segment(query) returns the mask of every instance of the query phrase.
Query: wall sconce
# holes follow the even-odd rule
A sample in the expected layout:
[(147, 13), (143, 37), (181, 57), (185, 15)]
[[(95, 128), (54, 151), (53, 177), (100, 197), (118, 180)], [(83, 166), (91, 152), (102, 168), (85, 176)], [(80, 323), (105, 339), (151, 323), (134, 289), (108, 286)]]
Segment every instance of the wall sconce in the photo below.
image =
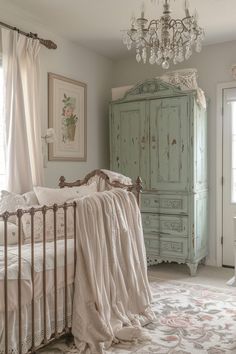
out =
[(47, 166), (47, 145), (56, 141), (56, 137), (55, 130), (53, 128), (49, 128), (46, 130), (46, 134), (43, 136), (40, 137), (44, 140), (43, 148), (44, 166), (45, 169)]

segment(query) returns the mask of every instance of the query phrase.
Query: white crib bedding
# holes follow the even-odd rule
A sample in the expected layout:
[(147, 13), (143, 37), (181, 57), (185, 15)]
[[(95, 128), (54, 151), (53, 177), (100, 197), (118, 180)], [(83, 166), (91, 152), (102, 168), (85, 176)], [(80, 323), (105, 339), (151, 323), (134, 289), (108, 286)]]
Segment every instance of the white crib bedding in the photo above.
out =
[[(18, 247), (16, 246), (8, 247), (8, 311), (12, 311), (19, 306), (18, 297)], [(31, 244), (22, 245), (21, 265), (22, 269), (21, 291), (22, 295), (22, 306), (30, 304), (32, 300), (32, 289), (31, 266)], [(36, 243), (34, 249), (35, 266), (34, 269), (34, 282), (35, 300), (41, 298), (43, 294), (43, 243)], [(54, 293), (54, 242), (48, 242), (46, 245), (46, 293), (48, 294), (52, 292)], [(65, 256), (64, 240), (57, 240), (57, 289), (65, 288), (64, 268), (64, 254)], [(74, 239), (68, 239), (67, 244), (67, 284), (69, 285), (73, 283), (74, 279)], [(4, 294), (4, 276), (5, 272), (4, 263), (4, 248), (0, 246), (0, 313), (5, 311)]]

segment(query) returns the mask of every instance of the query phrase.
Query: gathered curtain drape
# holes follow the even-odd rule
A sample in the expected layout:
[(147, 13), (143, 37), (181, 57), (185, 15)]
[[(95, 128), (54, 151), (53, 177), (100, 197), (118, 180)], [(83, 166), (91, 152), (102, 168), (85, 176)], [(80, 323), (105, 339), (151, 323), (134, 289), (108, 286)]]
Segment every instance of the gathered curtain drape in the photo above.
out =
[(38, 40), (34, 40), (11, 30), (1, 28), (2, 46), (2, 61), (4, 80), (4, 111), (6, 134), (6, 152), (7, 190), (17, 193), (22, 193), (31, 190), (34, 185), (43, 185), (43, 163), (41, 133), (41, 123), (39, 106), (39, 90), (40, 72), (39, 53), (41, 45)]

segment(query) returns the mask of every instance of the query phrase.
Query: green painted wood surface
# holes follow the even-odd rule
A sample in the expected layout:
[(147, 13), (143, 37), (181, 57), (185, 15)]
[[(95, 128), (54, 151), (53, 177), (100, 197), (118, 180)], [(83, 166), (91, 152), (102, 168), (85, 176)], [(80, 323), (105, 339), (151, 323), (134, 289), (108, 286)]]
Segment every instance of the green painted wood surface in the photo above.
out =
[(207, 112), (198, 106), (195, 91), (183, 92), (177, 88), (153, 78), (138, 84), (125, 95), (124, 99), (110, 103), (110, 143), (111, 169), (123, 173), (135, 180), (139, 174), (144, 182), (144, 188), (141, 208), (148, 264), (155, 264), (163, 261), (183, 263), (187, 263), (193, 275), (197, 265), (207, 254), (208, 224), (207, 145)]
[(188, 152), (189, 144), (188, 140), (189, 124), (187, 104), (188, 100), (187, 97), (182, 97), (178, 98), (172, 98), (152, 100), (150, 103), (150, 121), (151, 143), (150, 157), (151, 171), (151, 189), (160, 190), (188, 190), (187, 176), (188, 164)]
[(134, 180), (141, 175), (145, 188), (147, 187), (147, 183), (149, 172), (149, 128), (148, 117), (146, 113), (146, 102), (133, 102), (131, 103), (127, 103), (115, 105), (112, 110), (112, 116), (111, 121), (112, 127), (111, 139), (112, 159), (112, 169), (125, 175), (130, 177)]

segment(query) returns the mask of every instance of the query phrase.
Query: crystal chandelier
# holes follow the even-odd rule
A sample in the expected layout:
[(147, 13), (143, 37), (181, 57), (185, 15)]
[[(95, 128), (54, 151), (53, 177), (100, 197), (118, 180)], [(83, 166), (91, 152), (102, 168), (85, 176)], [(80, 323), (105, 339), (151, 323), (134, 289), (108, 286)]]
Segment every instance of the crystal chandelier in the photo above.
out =
[(190, 14), (188, 0), (185, 1), (185, 17), (182, 19), (174, 19), (171, 17), (170, 4), (170, 0), (164, 0), (164, 8), (163, 15), (158, 19), (154, 19), (149, 22), (144, 15), (144, 9), (142, 9), (140, 18), (133, 18), (131, 22), (131, 28), (123, 34), (123, 41), (129, 51), (133, 45), (136, 49), (136, 61), (146, 63), (147, 59), (149, 59), (149, 63), (161, 65), (163, 69), (168, 69), (172, 59), (174, 64), (176, 64), (190, 58), (193, 50), (192, 48), (195, 47), (196, 52), (200, 52), (202, 48), (202, 41), (204, 38), (204, 31), (198, 24), (198, 17), (197, 12), (192, 17)]

